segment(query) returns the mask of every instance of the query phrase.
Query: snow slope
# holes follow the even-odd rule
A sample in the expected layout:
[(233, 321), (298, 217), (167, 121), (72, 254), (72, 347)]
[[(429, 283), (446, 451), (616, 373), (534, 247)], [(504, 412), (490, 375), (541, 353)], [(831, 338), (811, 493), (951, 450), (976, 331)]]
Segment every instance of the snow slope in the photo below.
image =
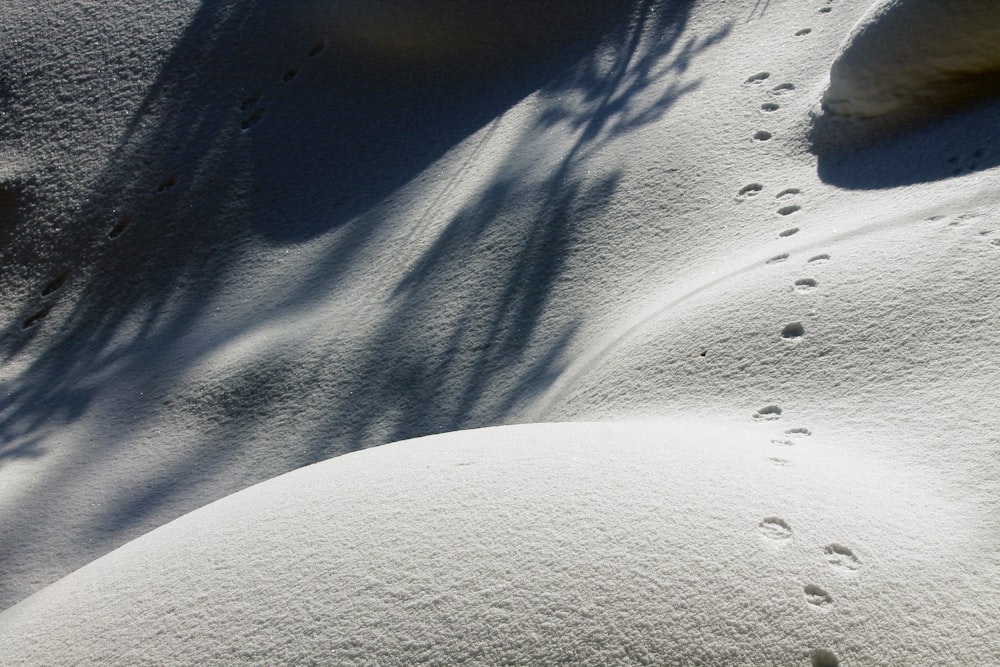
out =
[(995, 637), (996, 597), (982, 596), (983, 567), (954, 571), (949, 564), (982, 546), (982, 517), (936, 495), (932, 484), (891, 461), (862, 453), (845, 455), (843, 442), (786, 422), (764, 420), (732, 429), (672, 421), (514, 426), (458, 432), (387, 445), (300, 469), (197, 510), (107, 555), (0, 615), (9, 638), (0, 648), (3, 664), (459, 664), (858, 664), (990, 664), (1000, 659)]
[[(744, 563), (730, 572), (662, 583), (688, 595), (698, 586), (747, 587), (754, 611), (743, 617), (731, 599), (695, 617), (708, 623), (712, 655), (672, 643), (682, 630), (658, 629), (656, 654), (728, 662), (729, 639), (750, 657), (831, 664), (824, 647), (848, 664), (937, 664), (993, 651), (984, 637), (1000, 633), (1000, 428), (1000, 319), (997, 100), (986, 95), (977, 106), (947, 112), (931, 102), (920, 125), (871, 124), (818, 111), (842, 77), (830, 68), (863, 51), (885, 66), (913, 4), (810, 0), (552, 2), (549, 15), (515, 3), (507, 13), (463, 2), (90, 2), (14, 0), (0, 6), (0, 353), (0, 610), (0, 645), (26, 651), (27, 622), (78, 639), (87, 623), (138, 625), (54, 611), (71, 600), (82, 609), (138, 588), (214, 586), (218, 572), (164, 543), (217, 535), (253, 543), (255, 524), (219, 527), (211, 507), (115, 553), (116, 548), (222, 497), (307, 465), (349, 453), (302, 475), (388, 465), (414, 442), (357, 452), (398, 440), (486, 426), (669, 418), (671, 452), (726, 479), (711, 495), (683, 478), (674, 481), (688, 524), (720, 527), (702, 550), (706, 563)], [(455, 434), (476, 461), (495, 461), (545, 431), (554, 443), (533, 472), (510, 461), (510, 476), (527, 480), (565, 464), (577, 426), (563, 425)], [(297, 488), (294, 474), (212, 506), (263, 516), (268, 493)], [(796, 531), (776, 571), (755, 526), (774, 514)], [(837, 580), (821, 551), (833, 542), (855, 549), (865, 569)], [(760, 608), (781, 613), (780, 642), (749, 642)], [(588, 493), (593, 479), (578, 469), (563, 488), (541, 488), (554, 505)], [(609, 438), (652, 453), (642, 428), (607, 424)], [(679, 563), (693, 559), (668, 521), (656, 544)], [(146, 599), (150, 631), (192, 627)], [(288, 600), (323, 583), (305, 577), (271, 582)], [(830, 592), (834, 613), (818, 616), (803, 587), (811, 583)], [(959, 30), (984, 4), (954, 2), (947, 18)], [(801, 465), (820, 476), (825, 506), (820, 506), (796, 473)], [(215, 620), (228, 634), (252, 634), (236, 609)], [(198, 577), (141, 570), (169, 556)], [(38, 644), (53, 660), (83, 658), (82, 649)], [(280, 551), (253, 566), (297, 574)], [(498, 519), (473, 503), (462, 520), (478, 526)], [(788, 452), (747, 459), (734, 441)], [(204, 552), (234, 564), (243, 557), (207, 541)], [(883, 51), (854, 47), (868, 34), (886, 35)], [(699, 428), (710, 434), (712, 458), (693, 447)], [(308, 528), (276, 520), (260, 528), (274, 534)], [(603, 618), (626, 624), (624, 597)], [(351, 517), (335, 513), (316, 518), (349, 528)], [(632, 576), (601, 570), (599, 576), (631, 586)], [(646, 644), (591, 645), (592, 654)], [(770, 456), (795, 463), (782, 478)], [(572, 525), (559, 514), (552, 536)], [(594, 434), (589, 457), (605, 448)]]

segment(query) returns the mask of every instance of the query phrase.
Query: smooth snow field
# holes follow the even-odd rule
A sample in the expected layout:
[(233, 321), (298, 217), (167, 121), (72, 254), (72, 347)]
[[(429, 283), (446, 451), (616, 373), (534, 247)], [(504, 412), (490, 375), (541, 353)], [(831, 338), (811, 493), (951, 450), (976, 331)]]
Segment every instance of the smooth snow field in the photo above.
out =
[(1000, 15), (993, 0), (511, 0), (176, 0), (8, 0), (0, 14), (0, 665), (544, 665), (1000, 665)]

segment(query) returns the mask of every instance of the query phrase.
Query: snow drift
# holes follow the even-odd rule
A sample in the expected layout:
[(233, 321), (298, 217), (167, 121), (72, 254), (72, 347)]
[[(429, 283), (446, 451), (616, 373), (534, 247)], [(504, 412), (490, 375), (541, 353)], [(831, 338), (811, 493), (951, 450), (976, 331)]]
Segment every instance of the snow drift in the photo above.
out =
[(973, 664), (1000, 661), (992, 612), (974, 565), (961, 575), (940, 566), (963, 557), (979, 519), (965, 506), (936, 497), (924, 479), (877, 458), (844, 456), (842, 443), (780, 421), (762, 419), (736, 428), (668, 421), (622, 424), (551, 424), (493, 428), (427, 437), (351, 454), (284, 475), (204, 507), (127, 545), (1, 614), (0, 663), (9, 664), (511, 664), (856, 664)]
[(831, 68), (829, 85), (822, 98), (822, 108), (833, 115), (865, 119), (884, 119), (878, 127), (909, 122), (1000, 91), (1000, 5), (990, 0), (944, 0), (936, 3), (917, 0), (879, 0), (860, 21), (846, 40)]

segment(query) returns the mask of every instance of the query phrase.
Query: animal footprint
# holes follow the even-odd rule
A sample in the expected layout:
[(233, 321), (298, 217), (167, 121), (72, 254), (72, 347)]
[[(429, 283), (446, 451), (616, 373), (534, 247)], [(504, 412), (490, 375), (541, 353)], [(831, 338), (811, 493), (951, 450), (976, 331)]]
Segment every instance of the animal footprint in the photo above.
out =
[(831, 595), (819, 586), (812, 584), (804, 586), (804, 592), (808, 603), (819, 608), (826, 608), (833, 603), (833, 599)]
[(801, 190), (797, 188), (788, 188), (781, 191), (774, 196), (779, 199), (786, 197), (801, 194)]
[(262, 118), (265, 110), (258, 108), (250, 114), (242, 119), (240, 123), (240, 128), (245, 131), (248, 130), (258, 123)]
[(773, 136), (772, 133), (764, 130), (761, 130), (756, 132), (753, 136), (753, 140), (762, 142), (770, 140)]
[(163, 192), (170, 189), (175, 186), (179, 179), (179, 176), (175, 174), (170, 176), (160, 183), (160, 184), (157, 188), (157, 192)]
[(787, 260), (789, 256), (788, 253), (782, 253), (784, 254), (777, 255), (767, 260), (767, 264), (779, 263)]
[(796, 427), (785, 430), (786, 435), (800, 436), (810, 436), (811, 434), (810, 429), (803, 427)]
[(41, 293), (43, 296), (47, 296), (55, 292), (63, 286), (69, 276), (69, 272), (68, 270), (61, 273), (47, 284), (43, 289)]
[(830, 255), (824, 253), (822, 254), (816, 255), (808, 259), (808, 263), (823, 262), (830, 260)]
[(787, 237), (796, 234), (801, 230), (797, 227), (792, 227), (794, 228), (787, 229), (779, 233), (779, 237)]
[(779, 95), (787, 94), (796, 89), (794, 84), (786, 82), (778, 85), (772, 88), (771, 91), (772, 94)]
[(299, 72), (299, 68), (294, 67), (286, 70), (286, 71), (282, 77), (282, 80), (286, 83), (290, 82), (297, 76)]
[(739, 189), (737, 199), (742, 199), (752, 197), (760, 193), (763, 189), (763, 185), (759, 183), (751, 183)]
[(750, 76), (745, 80), (744, 85), (754, 85), (761, 84), (765, 80), (769, 78), (770, 72), (762, 71)]
[(122, 219), (108, 232), (108, 236), (110, 239), (114, 239), (121, 235), (129, 225), (130, 221), (126, 219)]
[(814, 649), (811, 654), (811, 667), (839, 667), (839, 660), (833, 652), (827, 649), (820, 648), (818, 649)]
[(792, 530), (789, 524), (781, 518), (776, 516), (768, 516), (761, 520), (758, 526), (760, 533), (767, 538), (772, 540), (781, 541), (790, 539), (792, 535)]
[(779, 406), (771, 404), (763, 407), (757, 410), (753, 415), (753, 419), (758, 420), (770, 421), (779, 419), (782, 413), (782, 409)]
[(242, 111), (247, 111), (252, 107), (257, 104), (261, 97), (261, 92), (256, 92), (243, 99), (238, 108)]
[(802, 278), (795, 281), (793, 289), (797, 292), (803, 293), (811, 291), (817, 287), (817, 281), (811, 278)]
[(311, 58), (317, 56), (325, 50), (326, 46), (326, 39), (321, 39), (311, 48), (307, 55)]
[(841, 571), (850, 572), (858, 570), (861, 565), (860, 561), (850, 548), (836, 543), (832, 543), (823, 548), (828, 562), (834, 569)]
[(25, 320), (22, 325), (22, 329), (28, 329), (35, 325), (38, 322), (46, 317), (49, 313), (53, 304), (46, 304), (38, 311)]
[(781, 332), (781, 336), (783, 339), (790, 340), (799, 338), (804, 335), (804, 328), (801, 322), (793, 322), (785, 325)]
[(777, 103), (763, 103), (760, 108), (764, 112), (772, 112), (776, 111), (781, 108)]
[(810, 28), (805, 28), (800, 30), (795, 33), (795, 36), (802, 36), (810, 34), (813, 30)]
[(778, 446), (793, 446), (796, 444), (793, 439), (785, 438), (774, 438), (776, 439), (771, 439), (771, 443)]
[(819, 9), (819, 13), (829, 13), (832, 11), (832, 7), (826, 6)]
[(786, 216), (801, 210), (801, 206), (793, 204), (779, 208), (777, 211), (778, 215)]
[(773, 464), (780, 467), (787, 467), (792, 465), (789, 460), (778, 457), (769, 457), (769, 461)]

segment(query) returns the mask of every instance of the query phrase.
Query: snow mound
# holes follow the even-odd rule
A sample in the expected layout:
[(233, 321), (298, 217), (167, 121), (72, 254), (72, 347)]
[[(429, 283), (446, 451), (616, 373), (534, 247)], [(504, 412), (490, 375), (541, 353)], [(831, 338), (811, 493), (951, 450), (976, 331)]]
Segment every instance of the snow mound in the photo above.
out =
[(1000, 4), (990, 0), (944, 0), (933, 2), (918, 0), (879, 0), (858, 23), (846, 40), (831, 67), (829, 85), (822, 97), (823, 110), (834, 116), (862, 119), (883, 119), (875, 124), (881, 128), (900, 125), (1000, 91)]
[[(454, 432), (370, 449), (297, 470), (210, 504), (116, 550), (0, 614), (0, 664), (63, 664), (593, 664), (979, 664), (1000, 662), (995, 607), (974, 558), (976, 515), (967, 507), (935, 497), (925, 480), (865, 454), (844, 456), (844, 444), (792, 423), (748, 420), (735, 426), (680, 422), (543, 424)], [(963, 609), (963, 614), (939, 614), (940, 609)]]

